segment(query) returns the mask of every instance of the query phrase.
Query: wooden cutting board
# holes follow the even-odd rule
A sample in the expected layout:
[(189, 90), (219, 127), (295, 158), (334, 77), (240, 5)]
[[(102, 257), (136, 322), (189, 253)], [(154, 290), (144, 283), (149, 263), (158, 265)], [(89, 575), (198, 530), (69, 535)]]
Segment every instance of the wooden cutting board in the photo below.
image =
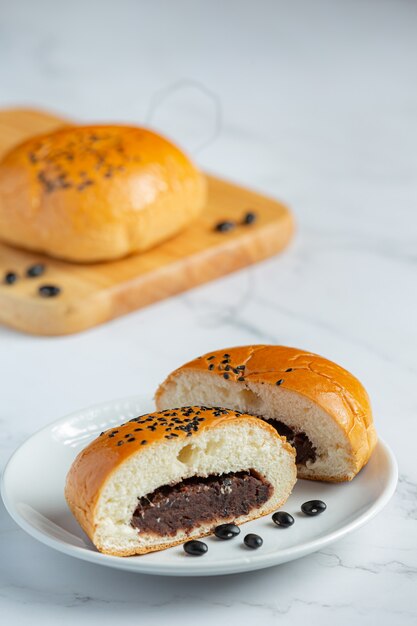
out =
[[(40, 335), (64, 335), (78, 332), (222, 276), (273, 255), (282, 250), (288, 243), (293, 232), (293, 217), (284, 205), (274, 200), (208, 175), (208, 203), (204, 214), (179, 235), (150, 251), (108, 263), (76, 264), (65, 262), (0, 244), (0, 322), (24, 332)], [(39, 111), (24, 109), (0, 110), (0, 156), (12, 146), (34, 134), (50, 131), (69, 122), (61, 118)], [(239, 226), (232, 231), (220, 233), (213, 228), (220, 220), (240, 220), (249, 209), (257, 213), (257, 221), (249, 226)], [(56, 298), (43, 298), (38, 295), (38, 287), (45, 284), (58, 285), (62, 291)], [(46, 265), (46, 274), (37, 278), (26, 278), (25, 273), (28, 266), (40, 262)], [(3, 276), (10, 271), (18, 272), (19, 280), (12, 285), (3, 284)]]

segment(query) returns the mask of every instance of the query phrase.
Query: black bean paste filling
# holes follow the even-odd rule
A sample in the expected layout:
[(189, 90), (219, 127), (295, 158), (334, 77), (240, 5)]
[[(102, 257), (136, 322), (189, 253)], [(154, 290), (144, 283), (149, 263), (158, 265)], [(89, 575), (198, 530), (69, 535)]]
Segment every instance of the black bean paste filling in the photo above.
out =
[(268, 420), (262, 418), (275, 428), (281, 436), (285, 436), (287, 440), (296, 450), (296, 462), (298, 465), (305, 464), (309, 461), (315, 462), (316, 458), (316, 449), (312, 443), (304, 432), (297, 432), (282, 422), (277, 420)]
[(189, 531), (203, 523), (211, 523), (216, 524), (223, 521), (232, 520), (240, 516), (249, 514), (253, 509), (261, 507), (272, 495), (273, 491), (272, 485), (252, 470), (228, 473), (220, 476), (214, 475), (206, 477), (193, 477), (185, 479), (179, 483), (160, 487), (150, 494), (139, 499), (137, 507), (133, 514), (131, 525), (141, 532), (151, 533), (162, 536), (173, 536), (179, 531)]

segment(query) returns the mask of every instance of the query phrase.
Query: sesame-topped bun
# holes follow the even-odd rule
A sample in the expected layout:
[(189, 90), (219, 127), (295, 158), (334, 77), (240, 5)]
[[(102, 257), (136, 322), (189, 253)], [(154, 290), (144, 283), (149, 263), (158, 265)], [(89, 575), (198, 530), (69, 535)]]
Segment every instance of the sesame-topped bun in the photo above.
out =
[(69, 126), (48, 134), (37, 136), (12, 149), (0, 162), (0, 239), (11, 244), (71, 261), (90, 262), (116, 259), (132, 253), (146, 250), (179, 232), (202, 211), (205, 203), (205, 179), (182, 151), (158, 134), (142, 128), (112, 125), (108, 126)]
[(338, 365), (317, 355), (297, 349), (281, 346), (256, 345), (226, 349), (209, 353), (190, 362), (171, 373), (156, 393), (156, 404), (158, 409), (194, 403), (221, 406), (249, 413), (268, 421), (296, 448), (298, 476), (302, 478), (338, 482), (352, 479), (368, 461), (377, 441), (369, 398), (362, 384), (350, 373)]
[(296, 480), (295, 454), (291, 446), (269, 425), (251, 416), (223, 409), (193, 406), (163, 411), (142, 416), (102, 433), (77, 456), (67, 476), (65, 494), (69, 507), (84, 530), (100, 551), (119, 556), (141, 554), (166, 548), (190, 539), (194, 539), (210, 534), (217, 524), (232, 522), (239, 524), (270, 513), (286, 501)]

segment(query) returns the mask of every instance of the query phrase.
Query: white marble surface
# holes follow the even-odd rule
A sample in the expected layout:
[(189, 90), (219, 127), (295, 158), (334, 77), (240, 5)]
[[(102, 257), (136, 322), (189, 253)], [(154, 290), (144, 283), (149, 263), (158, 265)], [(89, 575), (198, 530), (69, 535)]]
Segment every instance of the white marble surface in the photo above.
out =
[(0, 612), (2, 623), (37, 624), (173, 624), (251, 623), (409, 625), (417, 621), (417, 502), (416, 427), (417, 191), (417, 3), (409, 1), (251, 1), (61, 2), (0, 1), (0, 105), (28, 103), (47, 107), (84, 119), (148, 121), (190, 149), (204, 168), (285, 199), (293, 208), (299, 225), (295, 241), (285, 255), (78, 336), (52, 339), (32, 338), (0, 328), (0, 464), (34, 431), (64, 413), (95, 402), (155, 388), (169, 370), (194, 355), (222, 346), (267, 341), (299, 346), (321, 353), (347, 366), (363, 380), (372, 396), (378, 429), (398, 456), (401, 478), (397, 494), (385, 512), (360, 531), (320, 553), (289, 564), (261, 572), (220, 578), (180, 580), (146, 577), (104, 569), (57, 554), (24, 534), (0, 507)]

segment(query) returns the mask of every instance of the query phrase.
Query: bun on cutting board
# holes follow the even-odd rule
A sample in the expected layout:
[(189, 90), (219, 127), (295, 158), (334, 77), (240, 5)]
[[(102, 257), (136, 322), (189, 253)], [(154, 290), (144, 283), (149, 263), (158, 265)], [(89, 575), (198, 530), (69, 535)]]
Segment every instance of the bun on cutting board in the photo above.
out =
[(0, 162), (0, 241), (70, 261), (92, 262), (116, 259), (132, 253), (144, 251), (178, 233), (200, 214), (205, 204), (206, 190), (205, 179), (181, 150), (159, 135), (143, 128), (114, 126), (69, 126), (53, 132), (32, 138), (9, 151)]
[(350, 373), (338, 365), (317, 355), (289, 347), (268, 345), (249, 346), (230, 348), (209, 353), (188, 363), (171, 373), (156, 392), (156, 406), (160, 410), (185, 404), (199, 403), (209, 406), (215, 405), (246, 412), (267, 421), (296, 448), (298, 476), (302, 478), (335, 482), (351, 480), (368, 461), (377, 441), (369, 398), (362, 384)]
[(193, 406), (154, 413), (136, 418), (104, 432), (77, 456), (67, 476), (65, 495), (70, 509), (95, 546), (104, 553), (125, 556), (155, 551), (210, 534), (217, 524), (232, 522), (239, 524), (270, 513), (284, 503), (290, 494), (296, 479), (295, 455), (293, 449), (271, 426), (251, 416), (223, 409)]

